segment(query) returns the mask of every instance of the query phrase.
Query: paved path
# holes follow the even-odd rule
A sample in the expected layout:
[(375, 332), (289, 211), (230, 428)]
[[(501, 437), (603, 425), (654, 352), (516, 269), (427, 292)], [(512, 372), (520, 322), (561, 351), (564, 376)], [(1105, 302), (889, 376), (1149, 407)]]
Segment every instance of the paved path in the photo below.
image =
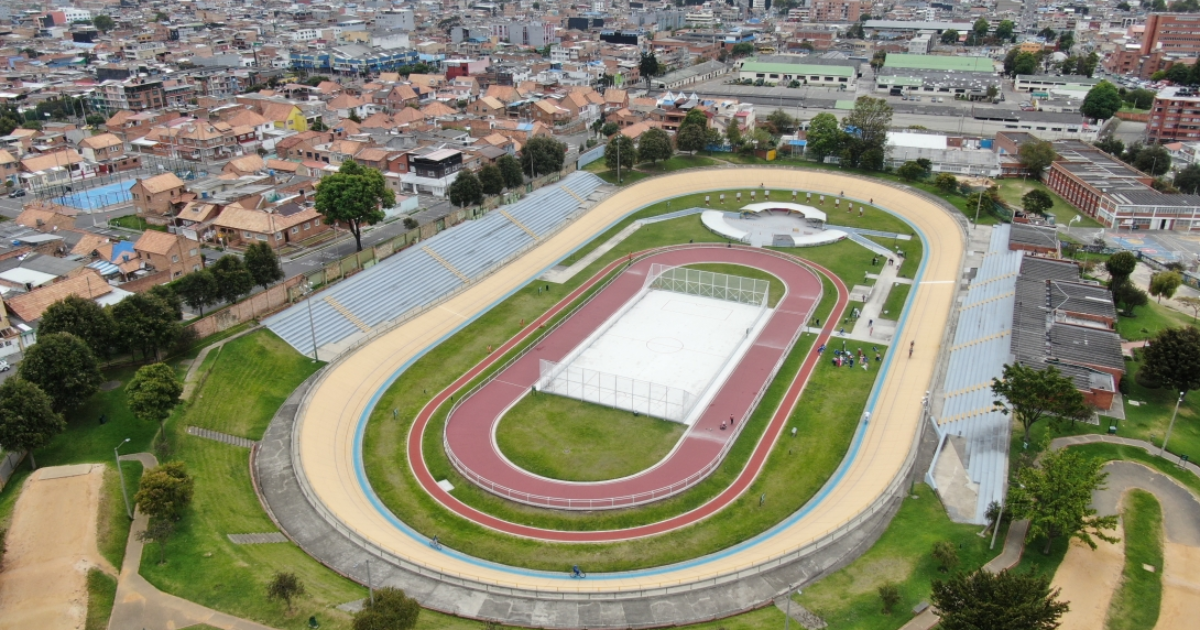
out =
[[(266, 626), (226, 614), (160, 591), (138, 574), (144, 544), (138, 539), (138, 534), (146, 529), (149, 518), (138, 510), (130, 530), (126, 550), (120, 573), (114, 606), (108, 626), (109, 630), (173, 630), (203, 624), (226, 630), (273, 630)], [(149, 452), (121, 456), (120, 460), (135, 460), (141, 462), (146, 471), (158, 465), (156, 458)]]
[[(475, 393), (462, 400), (447, 420), (446, 447), (460, 471), (483, 487), (504, 487), (503, 495), (514, 500), (555, 508), (574, 506), (605, 509), (654, 500), (685, 490), (705, 478), (722, 458), (751, 413), (759, 392), (768, 386), (778, 366), (817, 305), (822, 291), (820, 277), (794, 260), (760, 250), (707, 246), (695, 246), (653, 254), (640, 258), (559, 326)], [(561, 482), (534, 475), (513, 465), (500, 453), (493, 440), (494, 429), (504, 412), (530, 391), (539, 378), (541, 360), (560, 361), (642, 289), (652, 264), (682, 265), (704, 262), (727, 262), (760, 268), (784, 280), (788, 290), (756, 339), (704, 411), (668, 456), (642, 473), (611, 481), (592, 483)], [(410, 438), (409, 452), (419, 479), (432, 482), (432, 475), (423, 475), (422, 431), (443, 397), (439, 396), (422, 410)], [(686, 518), (621, 531), (621, 539), (649, 535), (691, 523), (712, 512), (703, 510), (689, 514)], [(541, 538), (573, 541), (614, 539), (614, 532), (542, 532), (535, 534)], [(762, 461), (793, 407), (786, 400), (760, 447)], [(792, 387), (799, 395), (819, 356), (810, 352)], [(472, 511), (463, 515), (497, 529), (520, 535), (530, 534)], [(425, 489), (443, 503), (452, 504), (455, 500), (434, 482)], [(734, 430), (723, 430), (730, 415), (738, 418)], [(846, 303), (845, 292), (839, 292), (839, 307)], [(504, 352), (494, 352), (488, 360), (499, 360)], [(822, 344), (829, 336), (825, 333), (817, 341)], [(470, 376), (458, 379), (465, 386)], [(745, 488), (739, 487), (731, 500)], [(745, 479), (747, 487), (754, 474)]]
[[(1055, 438), (1051, 443), (1050, 448), (1057, 449), (1066, 446), (1100, 443), (1128, 446), (1140, 448), (1152, 455), (1157, 456), (1159, 452), (1159, 447), (1146, 441), (1104, 434), (1085, 434), (1083, 435)], [(1200, 467), (1194, 462), (1188, 462), (1181, 467), (1200, 477)], [(1178, 458), (1171, 454), (1168, 458), (1163, 458), (1166, 462), (1179, 465)]]

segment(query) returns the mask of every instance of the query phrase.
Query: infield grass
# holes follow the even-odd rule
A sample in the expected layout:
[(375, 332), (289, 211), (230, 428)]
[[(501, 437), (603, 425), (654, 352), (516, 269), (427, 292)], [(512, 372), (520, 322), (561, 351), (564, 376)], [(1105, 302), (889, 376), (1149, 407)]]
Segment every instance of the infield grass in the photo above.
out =
[(899, 319), (904, 304), (907, 299), (911, 289), (911, 285), (895, 283), (891, 287), (887, 297), (883, 305), (881, 316), (887, 319)]
[[(1108, 630), (1135, 630), (1154, 627), (1159, 616), (1162, 594), (1163, 548), (1163, 527), (1161, 506), (1151, 493), (1138, 489), (1132, 489), (1125, 495), (1121, 511), (1124, 531), (1125, 559), (1121, 582), (1111, 600), (1105, 625)], [(1147, 571), (1142, 565), (1153, 567), (1154, 571)]]
[(515, 465), (535, 474), (554, 479), (584, 482), (622, 478), (649, 468), (668, 454), (684, 432), (686, 425), (553, 394), (525, 395), (504, 414), (496, 429), (495, 438), (501, 452)]

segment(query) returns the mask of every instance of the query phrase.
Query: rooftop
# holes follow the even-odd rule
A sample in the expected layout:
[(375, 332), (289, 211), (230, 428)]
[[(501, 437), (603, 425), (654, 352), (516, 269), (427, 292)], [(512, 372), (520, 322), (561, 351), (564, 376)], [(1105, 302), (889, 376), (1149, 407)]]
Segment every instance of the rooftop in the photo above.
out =
[(909, 68), (913, 69), (970, 72), (995, 73), (995, 63), (992, 59), (985, 57), (892, 53), (888, 55), (885, 61), (884, 68)]

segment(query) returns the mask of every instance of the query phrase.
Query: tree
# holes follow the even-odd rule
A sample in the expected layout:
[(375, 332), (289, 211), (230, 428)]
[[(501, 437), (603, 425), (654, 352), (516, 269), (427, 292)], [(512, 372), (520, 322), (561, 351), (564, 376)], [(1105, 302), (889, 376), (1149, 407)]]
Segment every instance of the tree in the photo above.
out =
[(1015, 24), (1010, 20), (1002, 20), (997, 26), (995, 30), (995, 36), (999, 39), (1004, 40), (1008, 40), (1012, 38), (1015, 28)]
[(1111, 278), (1110, 285), (1110, 289), (1124, 282), (1132, 274), (1136, 267), (1137, 263), (1137, 257), (1129, 251), (1121, 251), (1111, 256), (1105, 263), (1105, 267)]
[(146, 529), (139, 532), (136, 536), (140, 542), (151, 542), (158, 545), (160, 552), (160, 559), (158, 564), (165, 564), (165, 546), (174, 532), (175, 527), (173, 522), (161, 518), (152, 520), (149, 522)]
[[(1171, 390), (1184, 394), (1200, 386), (1200, 330), (1192, 326), (1165, 328), (1155, 336), (1152, 343), (1143, 349), (1143, 363), (1138, 377), (1144, 377), (1163, 386), (1169, 386)], [(1200, 309), (1200, 303), (1192, 308)]]
[(771, 133), (777, 136), (780, 136), (792, 130), (796, 124), (796, 119), (779, 108), (767, 116), (767, 123), (770, 128)]
[(179, 403), (183, 388), (175, 376), (174, 369), (163, 363), (156, 363), (140, 367), (126, 387), (129, 410), (141, 421), (155, 421), (159, 423), (161, 432), (165, 435), (164, 423), (175, 406)]
[(1116, 515), (1100, 517), (1091, 506), (1093, 493), (1104, 488), (1103, 483), (1108, 474), (1101, 471), (1105, 460), (1081, 454), (1071, 449), (1061, 449), (1043, 454), (1037, 466), (1026, 467), (1017, 471), (1016, 482), (1010, 487), (1008, 503), (1015, 519), (1030, 519), (1028, 535), (1033, 538), (1045, 538), (1046, 543), (1042, 553), (1049, 554), (1052, 542), (1057, 538), (1064, 536), (1075, 538), (1096, 549), (1094, 537), (1111, 542), (1117, 542), (1102, 531), (1116, 527)]
[(24, 451), (29, 454), (31, 469), (36, 469), (33, 451), (46, 445), (52, 438), (65, 430), (66, 423), (62, 416), (54, 410), (52, 399), (35, 384), (21, 378), (9, 378), (0, 385), (0, 446), (7, 450), (17, 452)]
[(605, 147), (604, 157), (606, 166), (611, 170), (616, 170), (619, 180), (623, 171), (629, 169), (630, 165), (637, 161), (638, 155), (633, 140), (623, 134), (618, 134), (613, 136)]
[(1053, 207), (1053, 200), (1047, 192), (1039, 189), (1033, 189), (1022, 196), (1022, 202), (1024, 211), (1028, 214), (1045, 215), (1046, 211)]
[(665, 131), (659, 128), (653, 128), (644, 132), (638, 139), (637, 154), (640, 160), (652, 162), (669, 160), (673, 154), (673, 148), (671, 139)]
[(1188, 194), (1196, 194), (1200, 189), (1200, 164), (1190, 164), (1177, 172), (1173, 179), (1173, 185), (1183, 193)]
[(945, 193), (950, 193), (958, 187), (958, 182), (956, 177), (949, 173), (939, 173), (934, 180), (934, 185), (940, 190)]
[(524, 173), (532, 177), (558, 172), (562, 169), (566, 152), (566, 145), (548, 136), (539, 136), (529, 140), (525, 145), (521, 154), (521, 163)]
[(987, 20), (981, 17), (974, 22), (972, 30), (977, 39), (981, 39), (987, 36), (990, 25)]
[(1103, 151), (1119, 158), (1125, 151), (1125, 146), (1123, 141), (1114, 137), (1110, 134), (1094, 143), (1097, 148)]
[(731, 50), (731, 53), (736, 57), (742, 57), (753, 54), (755, 51), (754, 44), (747, 42), (743, 42), (734, 45)]
[(863, 168), (877, 170), (882, 168), (885, 155), (883, 151), (891, 121), (892, 109), (884, 99), (878, 99), (867, 96), (860, 96), (855, 102), (854, 108), (842, 121), (842, 129), (845, 133), (842, 144), (842, 164), (849, 166), (859, 166)]
[(156, 11), (153, 18), (153, 21), (158, 22), (162, 22), (169, 21), (169, 17), (168, 14), (162, 11)]
[(73, 334), (65, 332), (39, 335), (38, 343), (28, 348), (18, 368), (18, 376), (37, 386), (50, 397), (54, 410), (59, 413), (77, 407), (97, 392), (103, 381), (95, 355), (81, 338)]
[(478, 176), (482, 191), (486, 195), (497, 195), (504, 191), (505, 183), (503, 174), (498, 166), (494, 164), (489, 164), (480, 169)]
[(1055, 366), (1049, 366), (1043, 371), (1017, 363), (1003, 366), (1002, 379), (993, 379), (991, 390), (998, 399), (994, 401), (995, 407), (1005, 415), (1012, 415), (1024, 428), (1024, 442), (1029, 443), (1029, 430), (1036, 422), (1050, 415), (1072, 420), (1091, 414), (1082, 395), (1069, 377), (1063, 376)]
[(1126, 161), (1139, 170), (1152, 176), (1164, 175), (1171, 167), (1171, 157), (1167, 150), (1160, 145), (1139, 146), (1132, 159)]
[(244, 266), (251, 276), (255, 284), (262, 286), (264, 290), (272, 283), (282, 279), (284, 275), (279, 259), (275, 252), (267, 242), (260, 241), (251, 244), (244, 252)]
[(1155, 296), (1160, 304), (1163, 297), (1168, 299), (1172, 298), (1175, 292), (1183, 282), (1180, 273), (1175, 271), (1163, 271), (1152, 274), (1149, 286), (1149, 291), (1150, 295)]
[(1131, 6), (1128, 2), (1122, 1), (1115, 6), (1116, 9), (1122, 11), (1128, 11), (1133, 10)]
[(504, 155), (497, 160), (497, 164), (503, 176), (505, 187), (509, 189), (515, 189), (521, 187), (524, 183), (524, 176), (522, 172), (522, 168), (518, 160), (510, 155)]
[(896, 173), (906, 181), (911, 182), (922, 178), (926, 175), (926, 171), (917, 163), (913, 161), (908, 161), (897, 168)]
[(204, 308), (219, 301), (220, 296), (218, 283), (210, 270), (206, 269), (201, 269), (184, 275), (174, 283), (176, 292), (188, 306), (199, 311), (202, 316)]
[(744, 140), (741, 131), (740, 126), (736, 122), (732, 122), (726, 127), (725, 139), (732, 148), (736, 150), (742, 145)]
[(169, 462), (160, 465), (144, 473), (134, 498), (137, 508), (154, 519), (178, 521), (191, 500), (194, 492), (194, 480), (187, 474), (184, 462)]
[(283, 600), (287, 606), (288, 613), (293, 612), (292, 599), (304, 595), (306, 591), (304, 586), (295, 573), (287, 572), (276, 572), (267, 587), (267, 597), (271, 600)]
[(235, 255), (225, 255), (218, 259), (209, 267), (218, 285), (218, 291), (221, 299), (231, 304), (236, 302), (243, 296), (250, 293), (254, 285), (254, 279), (252, 275), (246, 268), (242, 260)]
[(1038, 68), (1039, 63), (1038, 58), (1035, 54), (1027, 52), (1021, 52), (1016, 57), (1014, 61), (1012, 75), (1031, 75), (1036, 73)]
[(337, 173), (325, 177), (317, 184), (314, 202), (316, 210), (329, 220), (345, 224), (355, 237), (358, 252), (362, 250), (362, 229), (364, 225), (373, 225), (385, 219), (384, 208), (396, 205), (393, 191), (389, 189), (380, 171), (363, 166), (352, 160), (347, 160), (341, 164)]
[(884, 66), (886, 62), (887, 52), (883, 50), (876, 50), (869, 63), (872, 69), (877, 72)]
[(888, 581), (878, 587), (878, 591), (883, 607), (883, 614), (891, 615), (895, 607), (901, 601), (901, 595), (898, 587), (894, 582)]
[(1128, 316), (1133, 316), (1136, 308), (1148, 304), (1149, 300), (1147, 293), (1139, 288), (1132, 282), (1126, 280), (1118, 283), (1111, 288), (1114, 303), (1124, 307), (1123, 313)]
[(174, 315), (175, 320), (182, 320), (183, 314), (183, 304), (181, 299), (172, 286), (167, 284), (162, 284), (151, 287), (146, 293), (159, 299), (169, 308)]
[(941, 44), (950, 45), (957, 43), (960, 39), (960, 35), (958, 31), (953, 29), (948, 29), (942, 33), (940, 40)]
[(1175, 84), (1182, 85), (1188, 82), (1190, 75), (1190, 71), (1186, 64), (1178, 62), (1171, 65), (1166, 71), (1165, 78)]
[(447, 189), (447, 196), (454, 205), (460, 207), (482, 203), (483, 197), (482, 185), (474, 173), (468, 169), (462, 169), (458, 174), (455, 179)]
[(615, 122), (610, 122), (604, 122), (600, 130), (602, 136), (609, 137), (618, 132), (620, 129), (619, 125)]
[(948, 541), (940, 541), (934, 544), (931, 555), (938, 566), (940, 572), (946, 573), (954, 569), (959, 563), (958, 549), (956, 545)]
[(1059, 589), (1050, 590), (1050, 576), (1031, 573), (1015, 573), (1008, 570), (995, 574), (981, 569), (969, 574), (962, 573), (952, 576), (945, 581), (936, 578), (932, 583), (931, 602), (940, 618), (939, 628), (946, 630), (1053, 630), (1059, 626), (1058, 620), (1069, 610), (1068, 603), (1058, 602)]
[(821, 113), (811, 119), (808, 130), (806, 151), (818, 160), (823, 160), (826, 156), (840, 153), (843, 142), (844, 133), (839, 127), (838, 119), (831, 113)]
[(659, 75), (659, 63), (653, 51), (646, 53), (642, 53), (639, 62), (639, 72), (641, 76), (645, 81), (648, 89), (650, 86), (651, 77)]
[(106, 15), (98, 15), (92, 19), (92, 25), (102, 33), (107, 33), (115, 27), (115, 21), (110, 17)]
[(39, 335), (69, 332), (81, 338), (88, 346), (97, 358), (108, 358), (113, 354), (115, 324), (110, 314), (95, 302), (75, 295), (70, 295), (50, 305), (44, 312), (38, 330)]
[(1057, 45), (1058, 50), (1063, 51), (1070, 51), (1074, 44), (1074, 35), (1072, 31), (1064, 30), (1059, 35)]
[(1090, 118), (1105, 120), (1109, 119), (1121, 108), (1122, 100), (1116, 87), (1108, 81), (1102, 81), (1089, 90), (1080, 108), (1081, 113)]
[(402, 590), (389, 587), (376, 589), (373, 600), (365, 601), (363, 607), (354, 617), (352, 626), (354, 630), (410, 630), (415, 627), (420, 611), (420, 606), (415, 599), (408, 598)]
[(1043, 140), (1027, 140), (1018, 147), (1018, 158), (1021, 165), (1035, 178), (1040, 178), (1045, 169), (1049, 167), (1058, 156), (1050, 142)]

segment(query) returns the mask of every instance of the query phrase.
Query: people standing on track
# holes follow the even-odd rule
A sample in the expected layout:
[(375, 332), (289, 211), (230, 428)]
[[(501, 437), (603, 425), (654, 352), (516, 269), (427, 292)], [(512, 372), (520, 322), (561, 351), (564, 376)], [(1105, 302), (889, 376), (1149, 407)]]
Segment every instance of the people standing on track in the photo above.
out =
[(915, 341), (910, 341), (910, 345), (908, 355), (910, 359), (912, 355), (914, 350), (915, 345)]
[(735, 416), (731, 413), (729, 422), (731, 428), (736, 425)]

